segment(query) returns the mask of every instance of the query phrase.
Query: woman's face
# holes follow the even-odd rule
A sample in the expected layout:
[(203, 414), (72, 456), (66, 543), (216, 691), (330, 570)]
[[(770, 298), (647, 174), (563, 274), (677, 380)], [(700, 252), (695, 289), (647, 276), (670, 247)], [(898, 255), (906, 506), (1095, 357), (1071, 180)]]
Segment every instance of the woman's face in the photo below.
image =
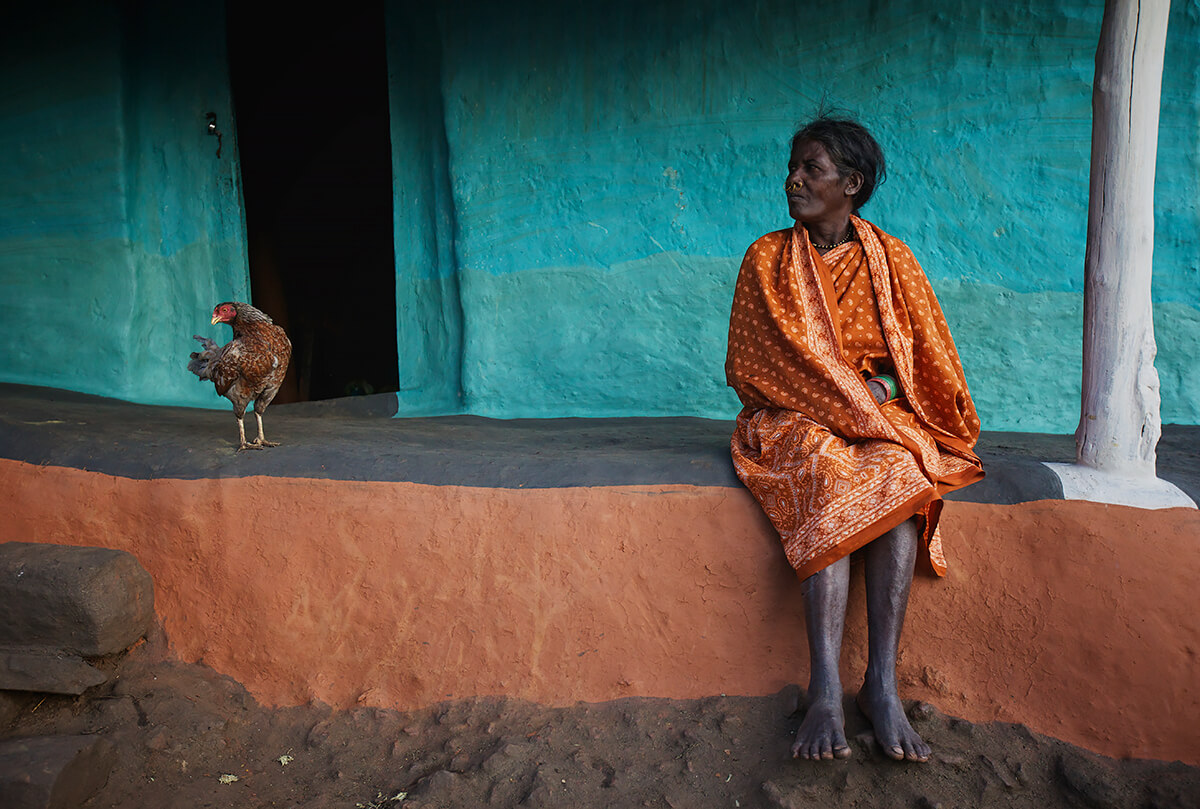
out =
[(823, 144), (815, 141), (803, 141), (796, 144), (791, 154), (785, 186), (790, 216), (801, 223), (844, 221), (853, 211), (853, 197), (862, 186), (862, 175), (856, 171), (842, 178)]

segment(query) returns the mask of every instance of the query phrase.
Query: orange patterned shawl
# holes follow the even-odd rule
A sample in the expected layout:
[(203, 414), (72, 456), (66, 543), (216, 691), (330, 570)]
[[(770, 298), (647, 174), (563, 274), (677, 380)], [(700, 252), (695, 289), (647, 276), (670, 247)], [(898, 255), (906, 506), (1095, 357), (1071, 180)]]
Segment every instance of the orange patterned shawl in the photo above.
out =
[[(907, 246), (864, 220), (851, 217), (858, 240), (819, 256), (802, 227), (770, 233), (749, 248), (739, 272), (731, 316), (725, 375), (744, 405), (730, 445), (736, 470), (778, 530), (790, 563), (802, 579), (862, 546), (914, 515), (923, 516), (925, 547), (934, 570), (944, 575), (945, 563), (937, 527), (942, 494), (978, 481), (984, 474), (973, 449), (980, 426), (947, 324), (929, 283)], [(864, 380), (875, 373), (889, 373), (898, 380), (901, 397), (878, 406)]]

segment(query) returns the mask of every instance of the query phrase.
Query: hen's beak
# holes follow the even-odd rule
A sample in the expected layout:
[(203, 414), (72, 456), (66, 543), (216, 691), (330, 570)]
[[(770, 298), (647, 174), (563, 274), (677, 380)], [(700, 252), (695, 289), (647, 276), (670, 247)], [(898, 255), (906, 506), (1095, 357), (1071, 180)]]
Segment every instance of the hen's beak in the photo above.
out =
[(211, 322), (212, 325), (215, 325), (221, 322), (219, 316), (217, 315), (213, 315)]

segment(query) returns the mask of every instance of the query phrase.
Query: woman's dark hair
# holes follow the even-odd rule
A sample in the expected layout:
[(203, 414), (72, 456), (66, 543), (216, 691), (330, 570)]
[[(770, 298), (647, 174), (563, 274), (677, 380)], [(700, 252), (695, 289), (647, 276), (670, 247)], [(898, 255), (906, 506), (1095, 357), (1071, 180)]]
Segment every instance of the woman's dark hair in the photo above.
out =
[(879, 144), (863, 126), (852, 120), (821, 115), (814, 120), (801, 127), (794, 135), (791, 142), (792, 151), (801, 142), (817, 142), (823, 145), (842, 177), (846, 177), (853, 171), (859, 171), (863, 177), (863, 185), (853, 199), (855, 212), (867, 203), (878, 184), (883, 182), (886, 176), (885, 158)]

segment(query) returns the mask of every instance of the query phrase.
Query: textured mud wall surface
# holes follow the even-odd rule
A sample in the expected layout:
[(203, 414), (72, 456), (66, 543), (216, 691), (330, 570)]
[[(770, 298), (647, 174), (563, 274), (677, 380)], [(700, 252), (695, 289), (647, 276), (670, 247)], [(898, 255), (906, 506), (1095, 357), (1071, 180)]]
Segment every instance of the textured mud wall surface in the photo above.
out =
[[(35, 25), (29, 12), (22, 24), (5, 25), (0, 33), (0, 50), (7, 55), (0, 68), (0, 119), (0, 148), (5, 156), (0, 169), (0, 336), (4, 359), (0, 371), (5, 380), (103, 388), (114, 385), (129, 347), (124, 341), (128, 266), (120, 179), (123, 157), (120, 138), (120, 20), (116, 13), (99, 7), (52, 23), (48, 17)], [(95, 356), (85, 380), (69, 358), (85, 343)]]
[[(388, 4), (402, 415), (465, 412), (501, 417), (677, 414), (729, 418), (737, 409), (722, 372), (728, 309), (737, 265), (747, 244), (767, 230), (789, 226), (780, 191), (787, 135), (824, 100), (856, 113), (877, 132), (890, 158), (891, 177), (863, 213), (910, 243), (942, 297), (987, 428), (1070, 433), (1077, 421), (1092, 70), (1102, 4), (1071, 0), (1052, 3), (851, 3), (832, 16), (801, 0), (617, 2), (569, 8), (536, 0), (511, 7), (472, 0), (453, 12)], [(0, 379), (97, 393), (144, 402), (224, 406), (181, 368), (193, 333), (215, 334), (204, 315), (216, 301), (249, 295), (222, 4), (69, 3), (16, 9), (0, 33), (0, 147), (7, 157), (0, 170)], [(1158, 167), (1155, 296), (1164, 422), (1200, 423), (1200, 378), (1190, 370), (1200, 347), (1200, 241), (1200, 152), (1195, 125), (1200, 108), (1200, 0), (1176, 0), (1168, 33)], [(221, 157), (204, 126), (211, 110), (223, 133)]]
[[(483, 2), (441, 17), (442, 80), (464, 338), (462, 377), (466, 410), (493, 417), (686, 413), (726, 418), (737, 410), (722, 371), (729, 302), (740, 256), (754, 237), (789, 224), (780, 189), (789, 133), (824, 101), (857, 114), (877, 133), (890, 159), (891, 177), (863, 214), (911, 244), (942, 297), (984, 420), (989, 428), (1070, 433), (1077, 424), (1093, 62), (1102, 8), (1089, 3), (882, 4), (854, 1), (838, 15), (815, 14), (805, 3), (765, 0), (744, 4), (712, 0), (699, 3), (612, 3), (569, 10), (532, 2), (521, 15)], [(1200, 113), (1200, 2), (1174, 3), (1163, 92), (1155, 287), (1164, 422), (1200, 421), (1200, 390), (1187, 373), (1200, 340), (1200, 310), (1191, 291), (1199, 279), (1196, 116)]]
[[(219, 401), (180, 370), (192, 346), (191, 334), (213, 332), (205, 315), (220, 299), (247, 299), (248, 287), (232, 112), (224, 50), (223, 6), (92, 3), (65, 3), (11, 10), (0, 34), (0, 118), (0, 149), (5, 155), (0, 171), (0, 325), (0, 380), (58, 386), (145, 402), (214, 405)], [(214, 112), (223, 135), (219, 158), (217, 138), (207, 135), (205, 112)]]
[[(409, 708), (472, 695), (505, 694), (557, 706), (637, 695), (689, 698), (717, 694), (763, 695), (808, 678), (799, 588), (760, 509), (742, 489), (671, 486), (522, 490), (294, 479), (136, 480), (0, 460), (0, 504), (11, 540), (111, 546), (132, 552), (155, 577), (156, 608), (177, 655), (231, 675), (267, 704), (325, 703)], [(1041, 501), (1017, 506), (947, 503), (943, 525), (951, 569), (946, 580), (917, 577), (899, 666), (903, 693), (974, 721), (1009, 720), (1104, 753), (1200, 763), (1200, 747), (1192, 724), (1200, 703), (1193, 671), (1200, 633), (1193, 619), (1191, 589), (1200, 572), (1194, 546), (1200, 519), (1193, 510), (1147, 511), (1082, 503)], [(843, 660), (844, 685), (856, 690), (866, 657), (862, 573), (855, 573)]]
[(433, 10), (416, 4), (390, 4), (386, 14), (388, 50), (389, 98), (394, 197), (393, 204), (399, 375), (398, 397), (405, 415), (453, 414), (462, 410), (461, 391), (462, 314), (454, 249), (454, 214), (449, 185), (449, 171), (440, 80), (441, 51)]

